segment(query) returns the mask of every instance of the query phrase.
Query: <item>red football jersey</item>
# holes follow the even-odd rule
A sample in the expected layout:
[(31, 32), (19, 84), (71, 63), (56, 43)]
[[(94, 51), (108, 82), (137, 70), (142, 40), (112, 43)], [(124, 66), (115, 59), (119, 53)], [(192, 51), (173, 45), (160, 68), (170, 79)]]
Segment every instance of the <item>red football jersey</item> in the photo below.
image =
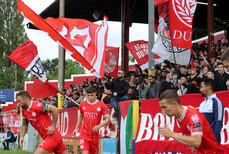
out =
[(197, 110), (189, 107), (184, 106), (184, 110), (182, 115), (179, 119), (179, 120), (180, 127), (186, 136), (191, 135), (191, 136), (196, 135), (202, 135), (202, 141), (200, 146), (197, 150), (196, 148), (196, 153), (203, 153), (220, 152), (221, 150), (221, 149), (217, 141), (214, 136), (213, 132), (210, 126), (208, 121), (205, 119), (204, 115)]
[(108, 110), (105, 104), (102, 102), (98, 100), (96, 102), (92, 103), (90, 103), (86, 100), (80, 104), (80, 114), (84, 115), (83, 116), (83, 123), (81, 129), (80, 136), (81, 140), (82, 138), (91, 139), (97, 139), (99, 136), (99, 132), (92, 132), (93, 127), (100, 124), (102, 116), (103, 115), (104, 117), (109, 116)]
[[(47, 112), (48, 112), (48, 104), (44, 104), (40, 102), (37, 102), (31, 101), (31, 103), (28, 109), (24, 108), (22, 110), (22, 114), (23, 118), (26, 118), (30, 123), (38, 132), (41, 136), (43, 138), (45, 138), (47, 136), (47, 132), (46, 128), (50, 127), (52, 122)], [(57, 129), (57, 127), (54, 133), (59, 133)]]

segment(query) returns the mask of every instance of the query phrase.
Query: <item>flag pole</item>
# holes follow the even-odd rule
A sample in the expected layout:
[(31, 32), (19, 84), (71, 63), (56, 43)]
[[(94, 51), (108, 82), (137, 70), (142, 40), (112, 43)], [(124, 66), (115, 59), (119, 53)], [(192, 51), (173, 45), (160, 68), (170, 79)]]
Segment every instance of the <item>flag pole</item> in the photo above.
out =
[(155, 15), (154, 11), (155, 9), (154, 4), (154, 0), (148, 0), (148, 20), (149, 40), (148, 44), (149, 48), (148, 47), (149, 51), (148, 49), (149, 64), (148, 64), (149, 66), (148, 71), (149, 69), (148, 75), (154, 75), (154, 69), (155, 61), (154, 52), (153, 54), (152, 50), (154, 43), (154, 35), (155, 27), (154, 29), (155, 25), (154, 26)]
[(79, 106), (81, 105), (74, 100), (66, 95), (64, 96), (69, 99), (74, 103)]
[[(59, 52), (58, 56), (59, 54), (58, 61), (59, 59), (58, 64), (58, 87), (59, 91), (64, 92), (64, 87), (65, 71), (65, 53), (64, 49), (60, 46), (59, 47)], [(59, 3), (59, 18), (63, 18), (65, 15), (65, 0), (60, 0)], [(60, 102), (59, 100), (58, 102)], [(60, 106), (59, 104), (58, 106)]]

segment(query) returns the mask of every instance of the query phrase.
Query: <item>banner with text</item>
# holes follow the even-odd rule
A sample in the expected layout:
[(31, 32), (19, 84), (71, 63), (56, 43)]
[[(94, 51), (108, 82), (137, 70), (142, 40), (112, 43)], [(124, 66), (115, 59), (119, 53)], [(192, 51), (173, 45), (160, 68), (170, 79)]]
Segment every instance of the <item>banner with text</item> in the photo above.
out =
[[(147, 153), (162, 152), (167, 152), (171, 151), (187, 153), (191, 152), (189, 147), (181, 144), (171, 138), (167, 138), (163, 137), (158, 134), (158, 128), (166, 123), (170, 128), (171, 130), (180, 133), (182, 133), (175, 117), (169, 117), (163, 114), (162, 114), (161, 110), (159, 106), (158, 99), (150, 99), (146, 100), (141, 100), (141, 108), (140, 119), (138, 129), (137, 136), (135, 140), (135, 152), (139, 154)], [(217, 96), (223, 103), (225, 107), (223, 126), (221, 133), (221, 146), (224, 151), (229, 151), (229, 118), (228, 120), (229, 114), (229, 103), (228, 99), (229, 95), (229, 92), (225, 91), (226, 92), (216, 92)], [(181, 104), (186, 106), (190, 105), (194, 107), (199, 107), (200, 103), (205, 99), (199, 94), (192, 94), (188, 95), (180, 96)]]
[[(80, 109), (78, 108), (69, 108), (67, 109), (63, 109), (59, 110), (59, 113), (57, 125), (58, 130), (61, 132), (63, 138), (76, 138), (74, 137), (73, 136), (73, 132), (76, 126), (78, 117), (80, 113)], [(117, 138), (119, 135), (118, 128), (118, 124), (114, 109), (113, 110), (113, 106), (111, 104), (107, 104), (107, 106), (109, 110), (111, 121), (108, 125), (100, 129), (100, 137), (102, 137)], [(80, 133), (80, 130), (79, 131)]]

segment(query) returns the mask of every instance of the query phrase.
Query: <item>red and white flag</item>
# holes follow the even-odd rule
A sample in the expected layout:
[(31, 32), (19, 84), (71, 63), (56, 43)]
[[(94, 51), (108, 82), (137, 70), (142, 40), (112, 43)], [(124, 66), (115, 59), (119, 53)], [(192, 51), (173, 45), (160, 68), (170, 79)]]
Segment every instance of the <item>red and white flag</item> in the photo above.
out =
[(74, 59), (80, 63), (87, 69), (97, 77), (103, 77), (104, 73), (104, 69), (105, 51), (107, 37), (108, 27), (107, 23), (107, 19), (105, 16), (101, 25), (98, 25), (83, 19), (72, 19), (60, 18), (58, 19), (48, 18), (45, 20), (43, 19), (33, 11), (20, 0), (19, 0), (17, 6), (19, 12), (26, 18), (35, 26), (41, 30), (48, 33), (51, 38), (65, 49)]
[(169, 21), (171, 36), (172, 40), (172, 44), (174, 47), (178, 47), (182, 48), (191, 49), (192, 43), (192, 27), (193, 19), (197, 4), (197, 0), (170, 0), (169, 3)]
[(156, 6), (169, 1), (170, 0), (154, 0), (154, 5)]
[(105, 73), (115, 78), (117, 77), (118, 66), (119, 52), (119, 48), (117, 47), (107, 47), (106, 50), (106, 54), (104, 66), (104, 73)]
[(162, 58), (174, 63), (182, 65), (186, 65), (189, 63), (190, 59), (190, 49), (181, 48), (172, 46), (172, 44), (170, 32), (169, 21), (168, 6), (168, 2), (164, 3), (160, 4), (162, 5), (158, 5), (159, 18), (158, 35), (156, 41), (152, 50), (152, 52), (156, 54)]
[[(126, 46), (134, 57), (138, 63), (142, 70), (144, 70), (144, 69), (148, 68), (149, 63), (147, 62), (149, 62), (148, 53), (149, 48), (148, 47), (148, 41), (140, 40), (131, 42), (125, 44)], [(164, 59), (162, 59), (162, 58), (155, 54), (155, 64), (158, 64), (164, 61)]]
[[(34, 90), (37, 92), (34, 92), (35, 96), (31, 96), (37, 99), (38, 98), (43, 98), (54, 95), (59, 92), (63, 94), (63, 93), (59, 91), (50, 84), (47, 79), (46, 74), (42, 65), (41, 60), (38, 54), (36, 45), (31, 41), (26, 41), (26, 42), (17, 48), (12, 52), (10, 56), (7, 56), (9, 59), (21, 67), (34, 76), (35, 76), (34, 81), (35, 85)], [(40, 80), (36, 81), (36, 78)]]

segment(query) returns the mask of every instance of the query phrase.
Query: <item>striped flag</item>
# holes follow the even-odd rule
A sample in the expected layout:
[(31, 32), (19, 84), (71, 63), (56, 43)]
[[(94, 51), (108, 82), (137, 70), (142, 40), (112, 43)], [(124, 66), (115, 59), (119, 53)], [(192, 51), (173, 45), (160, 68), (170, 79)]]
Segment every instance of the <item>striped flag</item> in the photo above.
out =
[(120, 126), (120, 153), (123, 154), (129, 154), (130, 152), (130, 146), (129, 148), (130, 142), (131, 133), (132, 119), (132, 101), (123, 101), (125, 102), (120, 102), (121, 119)]

